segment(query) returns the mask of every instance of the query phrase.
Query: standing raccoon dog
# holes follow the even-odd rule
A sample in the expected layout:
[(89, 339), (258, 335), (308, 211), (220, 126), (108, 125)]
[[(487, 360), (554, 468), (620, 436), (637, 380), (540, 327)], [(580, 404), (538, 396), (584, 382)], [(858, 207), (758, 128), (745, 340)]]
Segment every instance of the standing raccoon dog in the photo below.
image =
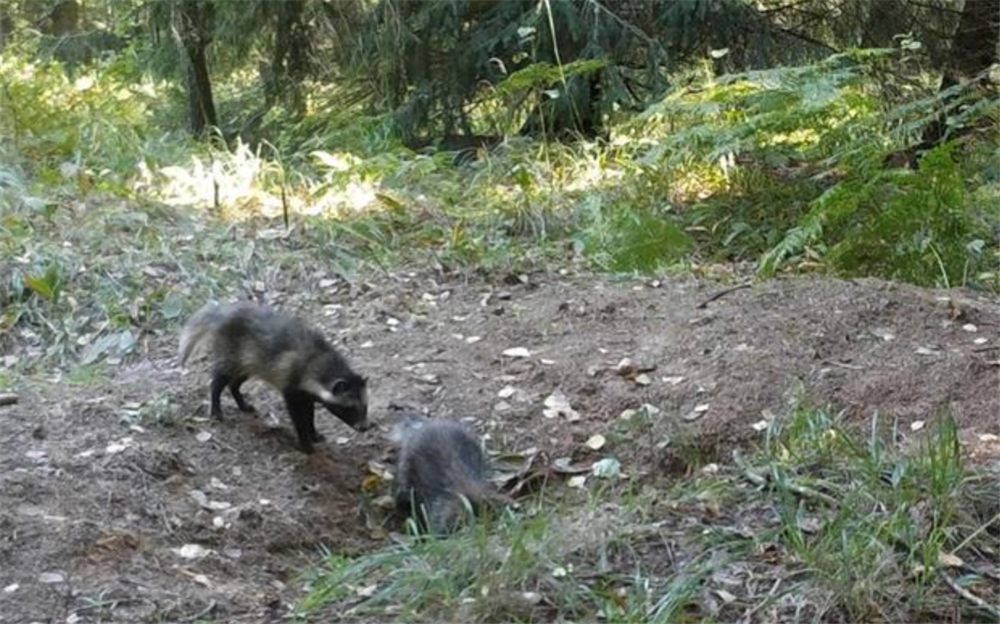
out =
[(179, 354), (182, 367), (196, 350), (206, 348), (212, 361), (211, 398), (211, 415), (221, 420), (221, 392), (228, 387), (239, 409), (244, 412), (253, 412), (254, 408), (245, 399), (240, 390), (242, 384), (254, 376), (281, 390), (303, 452), (311, 453), (315, 442), (324, 441), (314, 425), (314, 405), (317, 401), (348, 425), (361, 432), (371, 427), (367, 418), (367, 380), (352, 370), (346, 360), (331, 346), (320, 332), (300, 319), (272, 309), (248, 303), (227, 305), (207, 304), (189, 320), (181, 332)]
[(408, 413), (402, 416), (390, 434), (390, 439), (399, 450), (396, 474), (397, 486), (394, 499), (398, 514), (411, 514), (434, 533), (441, 534), (450, 533), (459, 527), (468, 509), (478, 514), (483, 507), (509, 504), (508, 500), (501, 494), (493, 490), (487, 479), (489, 469), (486, 457), (478, 440), (468, 429), (455, 422), (427, 419), (419, 415)]

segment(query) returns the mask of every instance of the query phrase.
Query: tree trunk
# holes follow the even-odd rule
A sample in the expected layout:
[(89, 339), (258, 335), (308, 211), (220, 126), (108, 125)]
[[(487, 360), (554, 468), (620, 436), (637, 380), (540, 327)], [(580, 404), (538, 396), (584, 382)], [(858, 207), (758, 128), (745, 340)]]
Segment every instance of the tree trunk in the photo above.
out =
[(201, 137), (208, 128), (218, 126), (211, 85), (207, 64), (205, 45), (187, 49), (188, 60), (187, 83), (189, 120), (191, 133)]
[(184, 0), (180, 3), (176, 31), (179, 37), (179, 44), (187, 62), (187, 87), (189, 126), (191, 133), (202, 138), (209, 128), (218, 126), (218, 122), (212, 92), (211, 81), (207, 63), (207, 49), (211, 39), (210, 29), (211, 7), (198, 0)]
[[(966, 0), (952, 42), (951, 52), (945, 66), (940, 90), (944, 91), (959, 84), (961, 80), (974, 78), (997, 61), (1000, 54), (1000, 4), (995, 0)], [(924, 131), (918, 151), (928, 150), (940, 144), (945, 138), (947, 131), (946, 117), (942, 115)]]
[(953, 42), (951, 59), (945, 74), (945, 80), (957, 85), (959, 78), (971, 78), (989, 67), (992, 63), (997, 61), (998, 47), (1000, 40), (1000, 4), (995, 0), (966, 0)]

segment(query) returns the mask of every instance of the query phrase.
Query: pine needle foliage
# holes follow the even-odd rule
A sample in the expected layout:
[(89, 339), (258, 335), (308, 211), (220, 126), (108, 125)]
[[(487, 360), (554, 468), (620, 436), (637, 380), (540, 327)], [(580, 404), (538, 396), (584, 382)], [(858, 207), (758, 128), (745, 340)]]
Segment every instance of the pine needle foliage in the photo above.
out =
[[(504, 102), (503, 119), (521, 119), (524, 132), (549, 132), (569, 129), (593, 133), (615, 107), (639, 108), (667, 86), (662, 67), (665, 51), (657, 41), (613, 11), (609, 4), (585, 0), (509, 0), (502, 2), (475, 2), (382, 0), (372, 13), (359, 39), (359, 47), (344, 64), (348, 77), (369, 84), (375, 96), (375, 107), (394, 109), (399, 131), (409, 138), (420, 136), (445, 136), (457, 132), (466, 134), (505, 131), (490, 114), (500, 83), (517, 84), (530, 77), (535, 89)], [(590, 71), (566, 71), (576, 61), (601, 61), (607, 64), (586, 66)]]

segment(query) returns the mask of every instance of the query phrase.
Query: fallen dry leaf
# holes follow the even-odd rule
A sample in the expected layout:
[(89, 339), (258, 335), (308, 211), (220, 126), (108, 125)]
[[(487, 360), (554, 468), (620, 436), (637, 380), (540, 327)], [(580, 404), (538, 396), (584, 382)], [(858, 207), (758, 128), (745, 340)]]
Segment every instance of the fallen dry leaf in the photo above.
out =
[(585, 485), (587, 479), (587, 475), (578, 475), (569, 478), (567, 482), (568, 486), (572, 488), (583, 488)]
[(380, 462), (374, 460), (368, 461), (368, 470), (370, 474), (369, 476), (374, 476), (384, 481), (389, 481), (393, 480), (392, 474), (385, 465)]
[(203, 586), (207, 587), (211, 587), (211, 584), (207, 576), (203, 574), (197, 574), (192, 577), (195, 582)]
[(56, 572), (47, 572), (41, 573), (38, 577), (38, 582), (45, 584), (53, 584), (62, 583), (65, 581), (65, 577), (62, 573)]
[(105, 453), (109, 455), (115, 454), (119, 453), (123, 451), (127, 448), (127, 444), (121, 442), (117, 442), (108, 445), (105, 449)]
[(709, 404), (700, 404), (695, 407), (692, 411), (683, 416), (683, 419), (687, 421), (692, 421), (696, 420), (700, 418), (707, 412), (709, 408)]
[(572, 465), (572, 459), (568, 457), (561, 457), (563, 458), (558, 458), (552, 462), (552, 471), (561, 474), (581, 474), (590, 472), (592, 468), (581, 465)]
[(656, 370), (656, 365), (644, 365), (635, 363), (629, 358), (623, 358), (615, 367), (616, 373), (620, 376), (633, 381), (641, 385), (647, 385), (652, 382), (648, 375), (644, 374)]
[(208, 506), (208, 499), (206, 494), (200, 490), (194, 489), (189, 492), (189, 496), (198, 503), (199, 506), (207, 508)]
[(926, 422), (918, 420), (911, 423), (910, 427), (913, 432), (918, 431), (924, 428)]
[(510, 348), (503, 351), (502, 355), (506, 357), (513, 358), (527, 358), (531, 356), (531, 352), (527, 348), (521, 347), (513, 347), (515, 348)]
[(876, 328), (870, 332), (876, 337), (886, 342), (894, 340), (896, 336), (891, 330), (882, 328)]
[(580, 420), (580, 415), (571, 406), (569, 400), (562, 391), (558, 389), (545, 399), (543, 413), (546, 418), (555, 418), (562, 415), (567, 421), (572, 422)]
[(725, 590), (721, 589), (716, 589), (714, 591), (724, 603), (728, 604), (733, 602), (737, 599), (733, 594)]
[(540, 603), (542, 599), (541, 593), (535, 592), (526, 591), (521, 593), (521, 598), (530, 605), (534, 606)]
[(636, 373), (636, 366), (630, 358), (623, 358), (616, 366), (616, 371), (619, 375), (627, 377)]
[(211, 551), (198, 544), (186, 544), (179, 548), (171, 549), (177, 555), (185, 559), (197, 559), (202, 558), (209, 554)]
[(196, 440), (201, 443), (204, 443), (208, 441), (212, 438), (212, 433), (205, 431), (200, 431), (196, 436)]
[(938, 561), (941, 565), (949, 567), (962, 567), (965, 563), (962, 559), (955, 555), (949, 553), (941, 552), (938, 557)]
[(587, 440), (585, 444), (587, 447), (593, 450), (599, 450), (605, 446), (606, 442), (606, 437), (600, 434), (596, 434)]

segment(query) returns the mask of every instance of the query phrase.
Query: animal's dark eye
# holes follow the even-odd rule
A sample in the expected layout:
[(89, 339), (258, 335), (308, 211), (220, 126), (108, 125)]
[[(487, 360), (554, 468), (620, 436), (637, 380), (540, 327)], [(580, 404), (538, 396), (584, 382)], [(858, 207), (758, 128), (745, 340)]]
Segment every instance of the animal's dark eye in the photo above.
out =
[(346, 393), (349, 389), (349, 385), (346, 380), (338, 379), (333, 384), (331, 390), (333, 394), (341, 394)]

